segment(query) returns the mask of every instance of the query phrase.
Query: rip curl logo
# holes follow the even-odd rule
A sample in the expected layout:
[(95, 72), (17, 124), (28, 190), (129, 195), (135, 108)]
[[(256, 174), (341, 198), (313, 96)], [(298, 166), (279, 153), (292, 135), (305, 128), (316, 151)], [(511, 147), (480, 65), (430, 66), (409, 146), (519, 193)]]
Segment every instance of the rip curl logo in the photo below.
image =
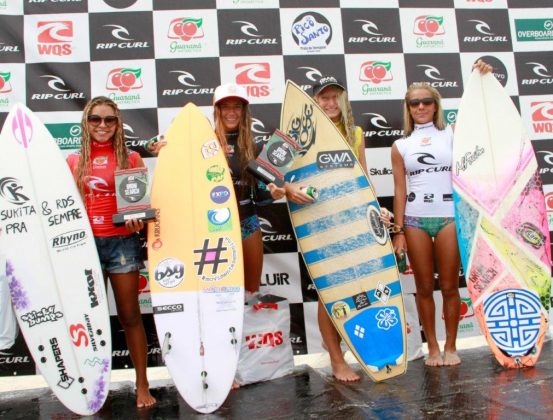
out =
[(110, 71), (107, 77), (106, 88), (108, 90), (117, 91), (125, 93), (131, 90), (142, 89), (143, 84), (141, 76), (142, 72), (141, 68), (134, 69), (130, 68), (115, 68)]
[(315, 144), (316, 134), (316, 122), (314, 118), (314, 109), (312, 104), (304, 104), (301, 114), (294, 117), (289, 121), (286, 133), (301, 147), (299, 154), (302, 156), (306, 154), (311, 147)]
[(396, 325), (399, 321), (394, 310), (387, 308), (381, 310), (376, 314), (375, 318), (377, 321), (377, 328), (384, 330), (388, 330)]
[(238, 24), (242, 26), (241, 27), (240, 29), (242, 33), (248, 36), (258, 38), (263, 36), (259, 34), (259, 33), (258, 29), (255, 24), (252, 23), (247, 21), (233, 21), (232, 23)]
[(484, 35), (494, 35), (494, 34), (491, 30), (490, 26), (485, 22), (480, 20), (472, 19), (468, 20), (468, 21), (473, 23), (475, 27), (476, 31)]
[(31, 311), (25, 314), (21, 315), (21, 320), (28, 323), (28, 326), (31, 327), (47, 322), (54, 322), (63, 317), (63, 313), (55, 310), (55, 304), (47, 307), (42, 308), (38, 311)]
[(542, 78), (553, 78), (553, 75), (551, 74), (546, 66), (538, 62), (528, 62), (524, 64), (526, 64), (532, 66), (532, 70), (534, 73)]
[(425, 165), (438, 165), (438, 163), (432, 161), (435, 161), (435, 157), (432, 154), (428, 153), (424, 153), (420, 152), (422, 153), (416, 153), (413, 155), (420, 155), (417, 159), (418, 162)]
[(361, 27), (362, 31), (370, 35), (375, 36), (379, 36), (383, 34), (379, 32), (379, 28), (378, 27), (375, 23), (371, 21), (358, 19), (354, 21), (362, 23)]
[(130, 34), (128, 30), (124, 27), (120, 25), (112, 24), (107, 24), (102, 26), (109, 28), (113, 28), (111, 32), (111, 35), (115, 38), (119, 40), (126, 41), (131, 41), (134, 39), (132, 38), (127, 38), (123, 35), (130, 36)]
[(177, 77), (177, 81), (182, 85), (189, 87), (197, 87), (201, 86), (199, 84), (195, 84), (196, 80), (195, 76), (192, 74), (186, 71), (178, 70), (174, 70), (169, 72), (172, 73), (179, 75)]

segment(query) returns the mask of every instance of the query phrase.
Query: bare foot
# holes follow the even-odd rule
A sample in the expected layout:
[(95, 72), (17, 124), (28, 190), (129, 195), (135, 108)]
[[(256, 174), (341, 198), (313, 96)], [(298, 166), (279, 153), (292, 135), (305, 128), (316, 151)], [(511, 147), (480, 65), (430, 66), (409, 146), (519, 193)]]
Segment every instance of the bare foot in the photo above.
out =
[(428, 358), (425, 361), (425, 365), (428, 366), (435, 367), (439, 366), (443, 366), (444, 362), (439, 352), (435, 354), (429, 354)]
[(360, 380), (362, 378), (356, 373), (355, 373), (347, 363), (342, 363), (338, 364), (332, 364), (332, 372), (334, 377), (338, 380), (342, 382), (355, 382)]
[(456, 351), (451, 352), (447, 351), (444, 351), (443, 361), (443, 365), (446, 366), (451, 366), (458, 365), (462, 362)]
[(240, 385), (236, 380), (234, 381), (233, 382), (231, 389), (234, 390), (241, 388), (240, 387)]
[(141, 386), (136, 388), (136, 400), (137, 408), (143, 408), (150, 407), (156, 404), (156, 399), (151, 395), (148, 384), (145, 386)]

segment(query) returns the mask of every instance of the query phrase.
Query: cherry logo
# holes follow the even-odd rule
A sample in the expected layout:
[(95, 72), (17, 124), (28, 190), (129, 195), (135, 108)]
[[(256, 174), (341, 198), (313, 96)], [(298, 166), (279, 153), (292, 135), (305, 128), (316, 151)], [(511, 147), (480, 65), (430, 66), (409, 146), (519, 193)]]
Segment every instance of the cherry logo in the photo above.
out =
[(139, 276), (139, 281), (138, 288), (139, 294), (145, 293), (149, 293), (150, 291), (148, 285), (148, 279), (144, 274), (140, 273)]
[(110, 71), (107, 82), (106, 89), (111, 90), (117, 90), (121, 92), (127, 92), (132, 89), (139, 89), (143, 87), (141, 76), (141, 69), (121, 68), (117, 68)]
[(359, 77), (360, 81), (365, 81), (377, 84), (384, 82), (393, 80), (393, 77), (391, 73), (391, 62), (377, 61), (366, 61), (361, 65)]
[(416, 17), (414, 24), (414, 34), (419, 35), (423, 35), (430, 38), (436, 35), (441, 35), (445, 33), (443, 25), (443, 17), (424, 15)]
[(69, 331), (73, 344), (79, 348), (82, 344), (86, 348), (89, 344), (89, 338), (86, 331), (85, 327), (81, 324), (70, 324)]
[(553, 101), (547, 101), (545, 102), (531, 102), (531, 108), (533, 109), (532, 116), (532, 120), (536, 122), (541, 121), (549, 121), (553, 120)]
[(469, 318), (474, 316), (474, 312), (472, 304), (470, 298), (461, 298), (460, 307), (460, 320), (462, 320), (466, 318)]
[(545, 195), (545, 199), (546, 207), (547, 211), (553, 211), (553, 192), (550, 192)]
[(192, 18), (185, 17), (187, 18), (179, 18), (173, 19), (170, 23), (168, 33), (168, 38), (173, 39), (180, 39), (184, 41), (188, 41), (194, 38), (202, 38), (204, 35), (202, 26), (203, 24), (203, 18), (196, 19)]
[(9, 72), (4, 73), (0, 72), (0, 93), (7, 93), (12, 91), (11, 85), (9, 81), (11, 77), (11, 73)]

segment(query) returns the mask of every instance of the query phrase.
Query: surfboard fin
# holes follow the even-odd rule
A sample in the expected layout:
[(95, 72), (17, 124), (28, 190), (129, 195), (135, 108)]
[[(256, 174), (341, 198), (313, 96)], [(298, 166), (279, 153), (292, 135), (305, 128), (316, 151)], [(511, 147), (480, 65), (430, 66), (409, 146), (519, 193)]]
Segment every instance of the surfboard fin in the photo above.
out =
[(231, 339), (230, 341), (233, 346), (234, 346), (235, 350), (237, 349), (237, 345), (238, 341), (236, 337), (236, 331), (235, 327), (231, 326), (229, 329), (229, 331), (231, 335)]
[(162, 346), (161, 350), (162, 358), (162, 359), (165, 363), (165, 359), (166, 355), (170, 353), (171, 349), (172, 348), (170, 343), (171, 339), (171, 333), (166, 331)]

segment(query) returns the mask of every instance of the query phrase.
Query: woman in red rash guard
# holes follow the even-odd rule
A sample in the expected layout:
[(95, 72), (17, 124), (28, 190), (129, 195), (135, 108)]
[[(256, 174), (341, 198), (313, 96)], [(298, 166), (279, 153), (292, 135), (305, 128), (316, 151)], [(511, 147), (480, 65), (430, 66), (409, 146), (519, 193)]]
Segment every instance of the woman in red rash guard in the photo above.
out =
[(117, 104), (107, 97), (100, 96), (90, 100), (83, 111), (82, 124), (82, 140), (80, 152), (69, 155), (67, 160), (84, 201), (91, 224), (104, 275), (110, 279), (115, 298), (118, 316), (124, 331), (131, 358), (136, 372), (136, 403), (138, 408), (149, 407), (156, 403), (156, 399), (150, 394), (147, 376), (147, 342), (138, 300), (139, 270), (144, 267), (138, 233), (144, 226), (143, 221), (134, 219), (127, 220), (124, 226), (115, 226), (112, 222), (112, 215), (117, 212), (115, 189), (114, 170), (143, 167), (144, 163), (138, 153), (128, 150), (125, 146), (122, 120)]

